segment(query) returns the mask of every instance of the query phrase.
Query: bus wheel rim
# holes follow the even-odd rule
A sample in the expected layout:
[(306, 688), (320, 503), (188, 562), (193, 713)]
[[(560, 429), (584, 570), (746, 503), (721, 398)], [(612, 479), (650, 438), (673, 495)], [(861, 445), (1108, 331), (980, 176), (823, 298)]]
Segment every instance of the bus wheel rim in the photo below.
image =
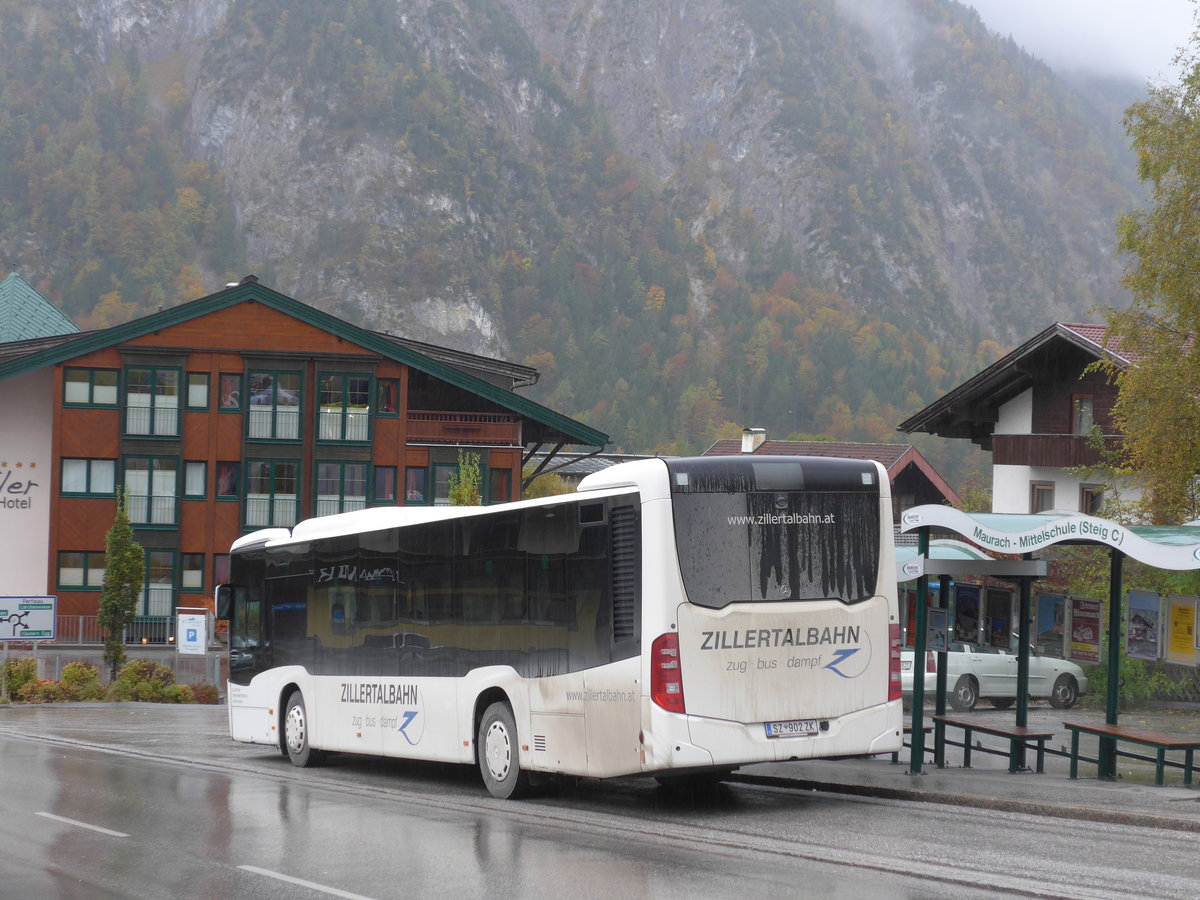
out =
[(300, 706), (294, 706), (288, 713), (286, 725), (286, 738), (288, 746), (297, 752), (302, 749), (305, 737), (305, 729), (304, 714)]
[(487, 731), (485, 747), (485, 753), (489, 770), (494, 778), (498, 781), (503, 781), (508, 775), (511, 763), (511, 747), (508, 731), (501, 722), (492, 722)]

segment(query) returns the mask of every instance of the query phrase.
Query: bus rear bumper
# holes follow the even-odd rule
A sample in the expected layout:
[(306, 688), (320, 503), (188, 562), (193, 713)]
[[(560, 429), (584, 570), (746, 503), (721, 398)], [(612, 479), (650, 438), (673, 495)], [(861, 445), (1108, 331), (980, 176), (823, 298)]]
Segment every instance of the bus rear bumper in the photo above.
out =
[(894, 701), (831, 719), (818, 720), (817, 734), (776, 737), (768, 736), (765, 723), (743, 723), (693, 717), (688, 721), (691, 743), (697, 752), (707, 754), (715, 766), (830, 757), (889, 753), (900, 749), (902, 736), (902, 711), (900, 701)]

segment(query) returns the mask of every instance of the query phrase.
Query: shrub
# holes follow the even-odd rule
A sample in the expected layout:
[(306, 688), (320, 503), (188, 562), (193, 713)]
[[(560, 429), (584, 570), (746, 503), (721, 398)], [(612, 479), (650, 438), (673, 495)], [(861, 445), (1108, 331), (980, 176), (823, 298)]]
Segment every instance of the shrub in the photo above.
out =
[(4, 663), (4, 674), (9, 695), (13, 697), (18, 697), (22, 688), (27, 684), (37, 679), (37, 660), (31, 657), (11, 658)]
[(61, 684), (66, 695), (66, 699), (72, 701), (95, 701), (102, 700), (105, 692), (100, 683), (100, 676), (99, 669), (91, 663), (80, 661), (75, 661), (64, 666), (61, 680)]
[(186, 684), (172, 684), (164, 689), (162, 699), (164, 703), (185, 704), (190, 704), (194, 702), (193, 692), (191, 686)]
[(191, 686), (194, 703), (203, 704), (214, 705), (219, 702), (219, 693), (216, 685), (210, 684), (195, 684)]
[(68, 699), (62, 685), (56, 681), (44, 679), (36, 679), (24, 684), (18, 692), (17, 697), (21, 702), (30, 703), (45, 703), (64, 702)]
[(108, 699), (120, 702), (129, 701), (162, 702), (167, 688), (175, 683), (175, 676), (171, 667), (146, 659), (135, 659), (125, 664), (120, 670), (117, 677), (108, 689)]

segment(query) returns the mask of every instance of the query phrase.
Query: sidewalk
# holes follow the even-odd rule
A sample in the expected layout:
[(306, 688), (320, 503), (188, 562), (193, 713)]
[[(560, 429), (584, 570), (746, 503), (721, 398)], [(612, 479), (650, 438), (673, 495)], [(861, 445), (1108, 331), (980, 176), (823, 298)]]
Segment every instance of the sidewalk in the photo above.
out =
[[(1117, 757), (1118, 780), (1098, 780), (1095, 764), (1079, 761), (1079, 779), (1069, 779), (1069, 757), (1050, 754), (1050, 749), (1070, 753), (1070, 732), (1061, 726), (1064, 721), (1104, 723), (1104, 711), (1087, 709), (1057, 710), (1045, 705), (1030, 706), (1028, 726), (1055, 731), (1055, 737), (1046, 743), (1045, 773), (1008, 773), (1008, 757), (973, 751), (970, 769), (962, 768), (962, 748), (947, 747), (947, 768), (939, 769), (933, 763), (933, 734), (927, 735), (924, 774), (910, 774), (911, 751), (907, 747), (901, 752), (898, 764), (892, 764), (889, 755), (866, 759), (797, 761), (743, 767), (734, 777), (740, 781), (863, 796), (930, 802), (1014, 812), (1200, 832), (1200, 773), (1194, 774), (1192, 786), (1184, 786), (1182, 769), (1167, 767), (1163, 786), (1154, 786), (1154, 763)], [(1166, 708), (1126, 712), (1119, 717), (1120, 725), (1171, 734), (1192, 736), (1200, 734), (1200, 709)], [(985, 703), (972, 712), (955, 716), (1012, 725), (1016, 713), (989, 709)], [(1008, 741), (975, 733), (972, 743), (1008, 751)], [(1097, 739), (1084, 735), (1080, 741), (1080, 756), (1096, 757)], [(1118, 749), (1153, 755), (1153, 750), (1122, 742)], [(1168, 752), (1167, 761), (1183, 762), (1183, 752)], [(962, 730), (951, 728), (948, 738), (961, 742)], [(1036, 753), (1028, 752), (1028, 762), (1032, 767)], [(925, 709), (926, 725), (934, 709)]]

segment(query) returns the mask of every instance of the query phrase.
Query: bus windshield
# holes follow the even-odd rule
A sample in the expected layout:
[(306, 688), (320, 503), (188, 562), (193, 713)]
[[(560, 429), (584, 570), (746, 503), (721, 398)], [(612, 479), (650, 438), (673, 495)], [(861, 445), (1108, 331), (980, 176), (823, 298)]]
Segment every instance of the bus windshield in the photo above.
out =
[(748, 469), (742, 459), (737, 467), (719, 457), (676, 463), (669, 462), (678, 560), (689, 603), (715, 609), (740, 602), (836, 600), (850, 605), (876, 595), (880, 557), (880, 492), (873, 464), (819, 459), (755, 460)]

